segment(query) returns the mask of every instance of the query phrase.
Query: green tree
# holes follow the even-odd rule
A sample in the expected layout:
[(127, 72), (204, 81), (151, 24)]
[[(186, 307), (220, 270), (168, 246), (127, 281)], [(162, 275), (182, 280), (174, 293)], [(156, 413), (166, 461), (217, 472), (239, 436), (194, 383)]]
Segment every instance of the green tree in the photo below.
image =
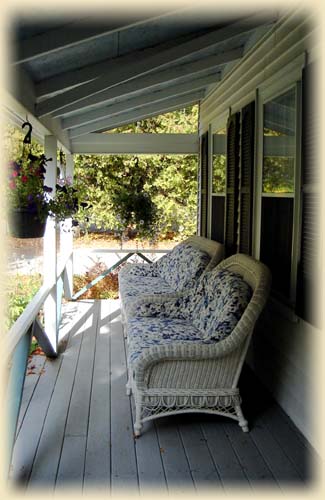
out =
[[(130, 211), (130, 203), (136, 194), (142, 192), (153, 202), (159, 214), (159, 218), (155, 217), (156, 227), (163, 237), (171, 233), (181, 236), (186, 236), (195, 232), (196, 224), (197, 159), (195, 155), (75, 155), (75, 175), (80, 200), (88, 203), (88, 208), (80, 210), (79, 217), (88, 216), (88, 225), (94, 224), (99, 228), (121, 230), (121, 219), (125, 218), (125, 211)], [(197, 133), (198, 108), (195, 106), (142, 121), (107, 132), (107, 133)], [(119, 216), (117, 212), (118, 205), (117, 201), (123, 202), (124, 209)]]

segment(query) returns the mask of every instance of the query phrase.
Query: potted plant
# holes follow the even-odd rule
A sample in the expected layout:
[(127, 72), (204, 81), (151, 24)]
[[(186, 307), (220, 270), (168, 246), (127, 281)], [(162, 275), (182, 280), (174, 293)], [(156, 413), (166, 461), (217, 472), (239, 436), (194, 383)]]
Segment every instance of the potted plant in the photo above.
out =
[(144, 191), (131, 191), (122, 187), (118, 191), (113, 193), (111, 198), (112, 204), (112, 211), (115, 216), (115, 231), (120, 234), (121, 242), (128, 239), (133, 236), (140, 240), (147, 239), (154, 241), (157, 235), (159, 220), (157, 208), (153, 202), (148, 192)]
[(13, 161), (9, 162), (8, 196), (8, 203), (9, 215), (8, 219), (11, 236), (23, 238), (29, 238), (42, 237), (44, 234), (47, 216), (54, 217), (57, 222), (62, 221), (71, 216), (77, 211), (78, 207), (77, 191), (73, 187), (68, 179), (59, 179), (56, 188), (55, 196), (51, 197), (52, 189), (44, 184), (46, 168), (46, 163), (51, 160), (46, 158), (44, 154), (37, 155), (29, 153), (17, 161)]

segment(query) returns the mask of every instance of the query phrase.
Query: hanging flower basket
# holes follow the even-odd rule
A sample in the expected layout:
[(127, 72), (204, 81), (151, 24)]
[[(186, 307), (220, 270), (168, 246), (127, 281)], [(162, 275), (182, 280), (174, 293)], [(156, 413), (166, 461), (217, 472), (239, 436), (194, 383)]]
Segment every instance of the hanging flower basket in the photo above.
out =
[(16, 238), (39, 238), (44, 236), (46, 225), (46, 221), (41, 221), (35, 212), (31, 212), (28, 208), (16, 208), (10, 210), (8, 223), (9, 225), (9, 231), (10, 235)]

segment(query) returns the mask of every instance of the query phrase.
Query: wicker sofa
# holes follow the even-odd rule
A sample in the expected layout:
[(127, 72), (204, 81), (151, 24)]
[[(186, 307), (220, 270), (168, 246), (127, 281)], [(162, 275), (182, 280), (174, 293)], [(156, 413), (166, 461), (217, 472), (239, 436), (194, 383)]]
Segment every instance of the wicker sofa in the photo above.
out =
[(137, 310), (133, 310), (133, 316), (127, 318), (126, 325), (128, 344), (128, 374), (127, 392), (134, 395), (136, 411), (134, 427), (135, 435), (139, 436), (144, 421), (170, 414), (190, 412), (204, 412), (227, 416), (237, 420), (243, 431), (248, 432), (248, 424), (242, 413), (239, 390), (237, 385), (254, 326), (265, 304), (269, 293), (271, 278), (268, 268), (260, 262), (241, 253), (225, 259), (215, 268), (203, 274), (194, 287), (189, 291), (178, 296), (165, 296), (165, 300), (138, 302)]
[(119, 292), (123, 323), (127, 322), (127, 318), (132, 317), (140, 304), (164, 300), (168, 297), (177, 297), (194, 286), (201, 274), (214, 268), (224, 258), (224, 246), (218, 242), (197, 236), (191, 236), (157, 261), (151, 264), (144, 263), (126, 264), (120, 271), (118, 276), (119, 282)]

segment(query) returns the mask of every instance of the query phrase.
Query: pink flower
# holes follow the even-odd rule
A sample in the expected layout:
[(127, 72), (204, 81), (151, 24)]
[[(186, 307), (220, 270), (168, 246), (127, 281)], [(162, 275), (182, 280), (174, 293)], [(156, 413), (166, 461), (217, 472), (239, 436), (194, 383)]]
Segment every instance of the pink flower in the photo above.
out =
[(17, 177), (18, 176), (18, 172), (14, 170), (12, 173), (12, 177)]
[(14, 180), (12, 180), (9, 184), (10, 189), (16, 189), (16, 184)]

